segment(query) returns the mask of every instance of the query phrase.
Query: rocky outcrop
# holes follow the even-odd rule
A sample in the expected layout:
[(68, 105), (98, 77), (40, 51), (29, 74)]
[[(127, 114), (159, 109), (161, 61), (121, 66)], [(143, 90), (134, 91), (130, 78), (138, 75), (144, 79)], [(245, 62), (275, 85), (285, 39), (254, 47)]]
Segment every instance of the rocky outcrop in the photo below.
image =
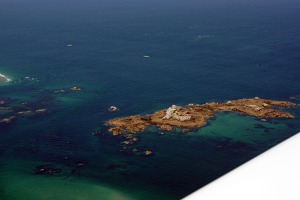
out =
[(70, 90), (76, 91), (80, 91), (82, 89), (80, 88), (75, 86), (69, 89), (72, 89)]
[(149, 150), (146, 150), (145, 152), (145, 156), (149, 156), (153, 154), (153, 152)]
[(114, 112), (119, 110), (119, 108), (115, 106), (110, 106), (108, 110), (111, 112)]

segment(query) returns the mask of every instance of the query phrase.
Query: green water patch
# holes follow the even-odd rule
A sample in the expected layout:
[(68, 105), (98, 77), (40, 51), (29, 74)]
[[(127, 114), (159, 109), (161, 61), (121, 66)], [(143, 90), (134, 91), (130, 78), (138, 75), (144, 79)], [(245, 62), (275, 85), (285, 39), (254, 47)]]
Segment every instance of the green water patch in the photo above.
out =
[(8, 114), (12, 112), (11, 110), (0, 110), (0, 116), (3, 115)]
[(86, 180), (74, 181), (62, 180), (61, 177), (49, 176), (45, 176), (33, 175), (29, 173), (24, 173), (5, 169), (4, 172), (2, 168), (0, 176), (1, 193), (0, 195), (1, 199), (10, 200), (20, 199), (27, 200), (89, 200), (93, 199), (110, 200), (129, 200), (136, 199), (127, 194), (117, 190), (98, 183), (91, 182)]
[[(88, 157), (94, 157), (94, 163), (90, 162), (92, 158), (88, 159), (87, 169), (80, 168), (80, 172), (75, 174), (70, 174), (70, 168), (68, 165), (56, 163), (49, 163), (62, 170), (61, 172), (50, 175), (45, 174), (37, 175), (32, 173), (36, 166), (47, 164), (36, 159), (25, 159), (18, 156), (12, 157), (8, 155), (1, 157), (0, 180), (0, 199), (11, 200), (17, 199), (32, 200), (38, 200), (43, 199), (48, 200), (81, 199), (90, 200), (94, 199), (113, 200), (117, 199), (123, 200), (146, 199), (178, 199), (173, 196), (164, 194), (163, 188), (149, 184), (140, 182), (136, 180), (136, 175), (129, 173), (127, 169), (116, 168), (112, 167), (108, 168), (112, 164), (128, 163), (132, 159), (128, 159), (114, 155), (113, 151), (107, 151), (100, 154), (94, 153)], [(83, 152), (82, 155), (75, 156), (82, 156), (87, 153)], [(143, 174), (143, 171), (138, 172)], [(135, 160), (140, 162), (141, 160)]]
[[(148, 185), (149, 188), (154, 188), (155, 185), (159, 185), (163, 193), (171, 194), (180, 198), (212, 181), (215, 178), (229, 171), (232, 167), (242, 163), (245, 159), (249, 159), (249, 151), (233, 151), (237, 149), (231, 149), (224, 151), (218, 151), (214, 142), (207, 141), (204, 137), (199, 137), (195, 140), (187, 135), (183, 135), (174, 133), (159, 135), (152, 132), (146, 132), (137, 135), (140, 139), (136, 146), (139, 149), (148, 149), (153, 152), (153, 156), (147, 157), (136, 155), (129, 156), (128, 159), (135, 167), (131, 169), (128, 173), (131, 177), (132, 182), (138, 182), (142, 185)], [(206, 176), (209, 172), (210, 177)], [(161, 191), (156, 188), (155, 191)]]
[(56, 97), (56, 101), (61, 103), (70, 107), (75, 106), (77, 106), (83, 103), (84, 103), (82, 98), (79, 96), (75, 97), (77, 96), (72, 96), (63, 95)]
[(231, 112), (223, 112), (215, 115), (214, 119), (210, 120), (205, 127), (200, 128), (198, 131), (188, 133), (189, 136), (200, 137), (223, 138), (229, 138), (235, 141), (248, 142), (257, 142), (283, 136), (283, 137), (287, 136), (288, 126), (287, 128), (286, 122), (290, 120), (286, 119), (278, 120), (269, 119), (266, 121), (261, 121), (260, 119), (250, 116), (246, 116)]

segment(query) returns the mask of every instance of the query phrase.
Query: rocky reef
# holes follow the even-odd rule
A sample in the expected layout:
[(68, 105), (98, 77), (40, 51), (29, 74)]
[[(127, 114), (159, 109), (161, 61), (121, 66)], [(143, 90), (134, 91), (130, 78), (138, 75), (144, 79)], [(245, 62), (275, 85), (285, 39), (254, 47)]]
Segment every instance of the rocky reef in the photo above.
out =
[[(39, 89), (35, 91), (38, 93), (38, 98), (32, 101), (20, 102), (19, 99), (0, 98), (0, 111), (0, 129), (2, 126), (6, 126), (17, 120), (22, 117), (29, 117), (40, 116), (52, 112), (48, 108), (52, 101), (56, 95), (66, 95), (69, 93), (79, 91), (83, 89), (76, 87), (71, 88), (55, 89), (54, 90), (50, 89)], [(35, 80), (35, 78), (26, 77), (21, 80)], [(5, 78), (3, 74), (0, 78)]]
[(0, 99), (0, 111), (7, 111), (3, 113), (0, 113), (0, 126), (9, 124), (21, 117), (29, 117), (51, 112), (46, 108), (45, 108), (37, 106), (39, 102), (24, 102), (11, 105), (10, 106), (11, 102), (16, 101), (17, 103), (17, 100), (5, 99)]
[(171, 131), (173, 128), (177, 127), (181, 128), (182, 132), (187, 132), (191, 129), (199, 128), (205, 125), (207, 121), (213, 117), (215, 113), (225, 111), (232, 111), (237, 112), (243, 115), (247, 115), (254, 116), (258, 118), (294, 118), (292, 114), (275, 109), (275, 107), (288, 107), (295, 106), (295, 104), (287, 101), (279, 101), (263, 99), (258, 97), (253, 98), (235, 100), (224, 103), (212, 102), (199, 105), (190, 104), (184, 107), (173, 105), (166, 109), (160, 110), (152, 114), (145, 116), (136, 115), (112, 119), (105, 124), (110, 127), (109, 130), (113, 135), (120, 135), (126, 133), (134, 134), (135, 133), (144, 131), (149, 126), (155, 126), (163, 130)]

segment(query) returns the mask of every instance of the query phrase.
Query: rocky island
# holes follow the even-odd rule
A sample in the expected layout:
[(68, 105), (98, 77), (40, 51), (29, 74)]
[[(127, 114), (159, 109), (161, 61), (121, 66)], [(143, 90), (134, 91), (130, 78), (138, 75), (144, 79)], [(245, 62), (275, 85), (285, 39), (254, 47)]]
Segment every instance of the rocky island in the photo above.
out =
[(237, 112), (243, 115), (247, 115), (254, 116), (258, 118), (295, 118), (292, 114), (275, 109), (275, 107), (289, 107), (297, 105), (287, 101), (279, 101), (263, 99), (258, 97), (253, 98), (234, 100), (223, 103), (211, 102), (200, 105), (198, 104), (190, 104), (185, 107), (173, 105), (170, 107), (145, 116), (136, 115), (112, 119), (105, 124), (110, 127), (109, 130), (113, 135), (119, 135), (127, 133), (131, 133), (132, 134), (143, 131), (149, 126), (156, 126), (162, 130), (171, 131), (174, 127), (181, 128), (181, 132), (187, 132), (192, 129), (199, 128), (205, 125), (208, 120), (213, 118), (215, 113), (225, 111), (232, 111)]

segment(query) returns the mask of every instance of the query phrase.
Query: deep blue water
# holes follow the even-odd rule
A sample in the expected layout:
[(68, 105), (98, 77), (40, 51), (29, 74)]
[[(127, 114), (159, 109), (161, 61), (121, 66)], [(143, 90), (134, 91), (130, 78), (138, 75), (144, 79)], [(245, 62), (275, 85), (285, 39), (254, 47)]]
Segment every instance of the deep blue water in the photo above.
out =
[[(9, 125), (1, 126), (0, 156), (0, 198), (5, 199), (90, 199), (94, 197), (101, 199), (179, 199), (190, 193), (296, 133), (300, 131), (299, 106), (286, 110), (297, 116), (291, 120), (273, 120), (264, 123), (252, 117), (242, 116), (232, 113), (220, 113), (205, 127), (195, 132), (184, 135), (174, 132), (160, 136), (154, 128), (138, 134), (139, 140), (135, 147), (145, 150), (150, 148), (156, 154), (150, 157), (120, 153), (120, 139), (106, 134), (105, 121), (115, 117), (150, 113), (173, 104), (181, 105), (253, 97), (257, 96), (268, 99), (300, 101), (289, 97), (300, 95), (300, 36), (300, 4), (296, 1), (263, 2), (229, 1), (137, 1), (133, 0), (123, 1), (75, 1), (1, 0), (0, 5), (0, 72), (13, 79), (12, 83), (0, 85), (0, 99), (10, 98), (10, 105), (23, 109), (46, 108), (51, 112), (42, 115), (19, 118)], [(30, 174), (36, 165), (50, 163), (63, 169), (61, 173), (51, 176), (39, 176)], [(87, 162), (79, 173), (68, 176), (79, 160)], [(120, 111), (113, 113), (106, 111), (111, 104), (120, 107)], [(91, 135), (94, 130), (102, 130), (103, 136)], [(81, 91), (68, 91), (73, 86), (81, 87)], [(66, 89), (67, 93), (52, 93), (59, 89)], [(31, 189), (23, 188), (24, 183)], [(0, 115), (9, 116), (9, 112)], [(73, 191), (80, 191), (75, 196)], [(119, 192), (121, 196), (113, 196)]]

